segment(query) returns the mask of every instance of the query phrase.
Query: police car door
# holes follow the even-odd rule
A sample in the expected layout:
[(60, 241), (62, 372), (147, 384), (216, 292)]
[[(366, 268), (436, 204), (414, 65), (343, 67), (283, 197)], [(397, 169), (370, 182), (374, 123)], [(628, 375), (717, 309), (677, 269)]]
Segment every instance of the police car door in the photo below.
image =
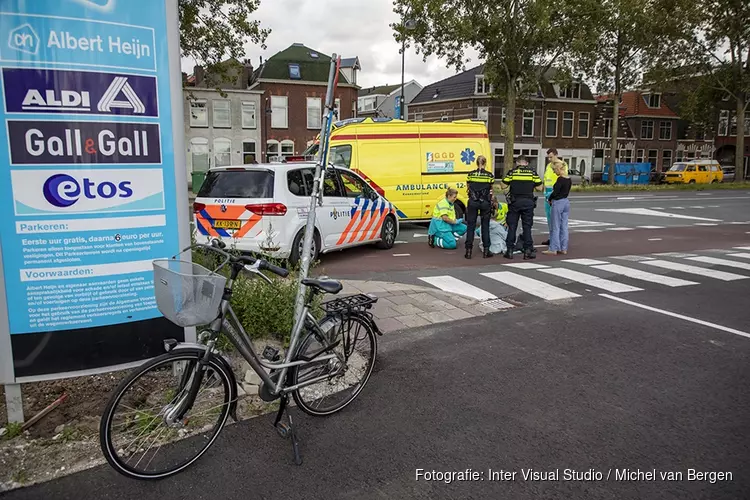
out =
[(319, 222), (321, 233), (322, 247), (329, 248), (339, 246), (338, 242), (351, 217), (351, 205), (350, 200), (346, 197), (339, 178), (338, 173), (335, 169), (327, 169), (323, 186), (323, 205), (318, 207), (316, 217)]
[(380, 236), (380, 230), (386, 214), (384, 200), (361, 178), (354, 173), (346, 169), (340, 169), (339, 173), (344, 191), (349, 203), (351, 216), (337, 243), (342, 246), (354, 245), (376, 239)]

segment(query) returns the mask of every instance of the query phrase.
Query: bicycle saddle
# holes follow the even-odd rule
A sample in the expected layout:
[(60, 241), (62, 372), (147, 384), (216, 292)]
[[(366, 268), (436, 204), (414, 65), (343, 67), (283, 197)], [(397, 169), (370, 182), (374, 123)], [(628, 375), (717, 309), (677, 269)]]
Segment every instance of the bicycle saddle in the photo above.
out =
[(343, 288), (342, 282), (332, 279), (319, 279), (307, 278), (302, 280), (302, 284), (309, 286), (324, 292), (332, 294), (336, 294), (340, 292)]

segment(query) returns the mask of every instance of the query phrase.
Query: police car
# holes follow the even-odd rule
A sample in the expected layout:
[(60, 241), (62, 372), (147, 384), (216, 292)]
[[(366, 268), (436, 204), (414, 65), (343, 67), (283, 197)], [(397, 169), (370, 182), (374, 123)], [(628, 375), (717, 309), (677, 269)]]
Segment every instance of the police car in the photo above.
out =
[[(293, 265), (300, 260), (315, 171), (315, 162), (294, 162), (237, 166), (215, 167), (209, 170), (193, 204), (196, 239), (219, 238), (240, 251), (258, 253), (289, 260)], [(374, 243), (383, 250), (392, 248), (399, 231), (399, 224), (395, 206), (379, 194), (354, 172), (343, 167), (330, 167), (326, 172), (323, 190), (323, 206), (317, 206), (313, 247), (313, 259), (321, 253)]]

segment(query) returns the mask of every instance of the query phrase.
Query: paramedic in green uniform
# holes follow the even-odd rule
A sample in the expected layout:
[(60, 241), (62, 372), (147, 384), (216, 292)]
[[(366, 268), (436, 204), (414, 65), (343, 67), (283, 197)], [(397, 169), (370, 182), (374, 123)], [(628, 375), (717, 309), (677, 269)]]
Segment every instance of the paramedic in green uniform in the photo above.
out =
[(448, 188), (446, 192), (445, 198), (440, 199), (433, 210), (433, 216), (428, 231), (428, 242), (431, 247), (436, 247), (447, 249), (457, 249), (457, 238), (465, 234), (467, 230), (467, 226), (463, 223), (462, 219), (456, 219), (455, 206), (454, 204), (457, 197), (458, 191), (453, 188)]

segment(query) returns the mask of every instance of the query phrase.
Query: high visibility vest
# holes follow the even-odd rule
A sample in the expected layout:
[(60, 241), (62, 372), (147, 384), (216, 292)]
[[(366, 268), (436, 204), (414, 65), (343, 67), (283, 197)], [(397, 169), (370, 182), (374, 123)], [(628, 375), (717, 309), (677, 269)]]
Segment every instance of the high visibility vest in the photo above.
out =
[(495, 220), (501, 223), (505, 223), (508, 211), (508, 207), (507, 203), (499, 203)]
[[(554, 172), (552, 163), (548, 163), (546, 167), (544, 177), (544, 181), (545, 189), (550, 190), (552, 189), (555, 183), (559, 176)], [(566, 162), (563, 162), (563, 168), (567, 176), (568, 170), (568, 166)]]
[(433, 218), (441, 219), (443, 215), (447, 215), (451, 219), (455, 221), (456, 217), (454, 204), (452, 204), (445, 198), (443, 198), (438, 201), (433, 210)]

